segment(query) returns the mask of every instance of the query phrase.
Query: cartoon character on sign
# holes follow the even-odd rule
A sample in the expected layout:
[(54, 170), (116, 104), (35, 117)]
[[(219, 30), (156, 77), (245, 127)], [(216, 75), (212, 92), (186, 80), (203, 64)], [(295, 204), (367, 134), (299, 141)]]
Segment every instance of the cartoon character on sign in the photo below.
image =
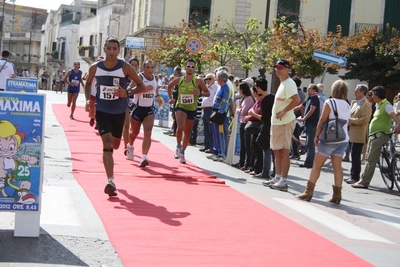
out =
[(30, 178), (31, 178), (30, 167), (38, 161), (36, 157), (25, 154), (22, 154), (19, 158), (15, 157), (21, 146), (21, 142), (25, 139), (25, 134), (18, 131), (18, 126), (14, 126), (10, 121), (2, 120), (0, 122), (0, 196), (5, 197), (15, 198), (16, 202), (24, 204), (31, 204), (36, 201), (36, 197), (32, 194), (30, 194), (31, 183)]

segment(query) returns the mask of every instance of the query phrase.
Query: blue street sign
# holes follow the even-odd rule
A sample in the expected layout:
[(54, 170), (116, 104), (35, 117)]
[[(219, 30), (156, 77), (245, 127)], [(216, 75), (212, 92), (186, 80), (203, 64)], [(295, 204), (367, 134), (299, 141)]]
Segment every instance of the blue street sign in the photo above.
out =
[(314, 50), (312, 58), (316, 59), (331, 63), (344, 67), (346, 65), (347, 59), (344, 57), (342, 57), (328, 53), (322, 51), (316, 50)]

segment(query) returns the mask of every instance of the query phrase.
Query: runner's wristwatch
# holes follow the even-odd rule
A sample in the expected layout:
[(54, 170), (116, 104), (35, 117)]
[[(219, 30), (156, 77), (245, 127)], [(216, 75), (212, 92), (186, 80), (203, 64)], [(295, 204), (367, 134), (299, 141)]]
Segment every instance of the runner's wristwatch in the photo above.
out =
[(127, 89), (126, 91), (128, 95), (128, 97), (132, 96), (132, 91), (134, 91), (130, 88), (131, 89)]

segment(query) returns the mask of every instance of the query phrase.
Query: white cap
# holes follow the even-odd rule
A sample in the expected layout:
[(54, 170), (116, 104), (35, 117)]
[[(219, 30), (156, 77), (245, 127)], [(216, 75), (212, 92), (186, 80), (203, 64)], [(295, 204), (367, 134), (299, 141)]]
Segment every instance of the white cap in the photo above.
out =
[(249, 77), (243, 80), (243, 82), (245, 82), (252, 86), (254, 82), (255, 81), (251, 78)]

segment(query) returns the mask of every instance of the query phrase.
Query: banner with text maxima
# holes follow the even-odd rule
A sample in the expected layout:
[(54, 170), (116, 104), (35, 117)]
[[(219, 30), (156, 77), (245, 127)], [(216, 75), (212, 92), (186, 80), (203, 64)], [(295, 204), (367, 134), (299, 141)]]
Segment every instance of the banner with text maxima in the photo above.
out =
[(6, 81), (6, 91), (15, 92), (26, 92), (37, 93), (38, 89), (38, 80), (35, 78), (7, 78)]
[(38, 211), (39, 207), (41, 192), (41, 184), (43, 172), (43, 149), (45, 102), (45, 95), (29, 93), (24, 94), (7, 92), (0, 92), (0, 145), (2, 149), (0, 151), (0, 210), (15, 211)]

